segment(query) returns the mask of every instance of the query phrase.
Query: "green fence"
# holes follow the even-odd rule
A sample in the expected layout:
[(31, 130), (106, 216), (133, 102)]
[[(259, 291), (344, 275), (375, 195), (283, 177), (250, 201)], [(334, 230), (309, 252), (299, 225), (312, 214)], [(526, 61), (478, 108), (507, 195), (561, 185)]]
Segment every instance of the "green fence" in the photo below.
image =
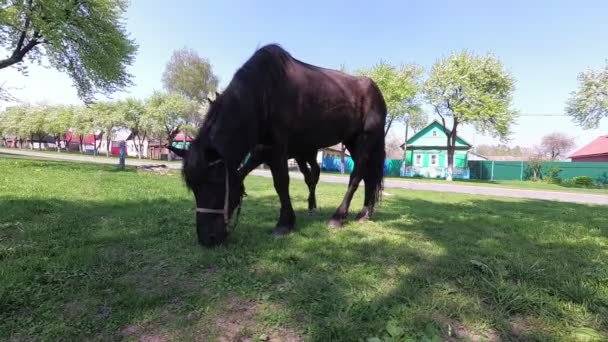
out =
[[(527, 180), (531, 178), (533, 174), (527, 162), (515, 161), (469, 161), (468, 164), (470, 171), (470, 178), (481, 180)], [(554, 166), (560, 169), (559, 177), (562, 179), (568, 179), (579, 176), (588, 176), (594, 179), (595, 183), (608, 184), (608, 163), (602, 162), (543, 162), (541, 168), (541, 177), (546, 176), (548, 170)]]

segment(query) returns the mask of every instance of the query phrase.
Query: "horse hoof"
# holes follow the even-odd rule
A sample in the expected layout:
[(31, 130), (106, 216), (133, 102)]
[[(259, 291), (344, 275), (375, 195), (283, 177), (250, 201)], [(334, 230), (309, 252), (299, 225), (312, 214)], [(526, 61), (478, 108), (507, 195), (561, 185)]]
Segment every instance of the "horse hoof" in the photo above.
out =
[(368, 214), (367, 213), (363, 214), (361, 213), (356, 216), (356, 221), (361, 222), (366, 222), (370, 219)]
[(328, 224), (328, 227), (333, 229), (342, 228), (343, 226), (343, 222), (340, 220), (335, 219), (331, 219)]
[(287, 235), (292, 231), (288, 227), (277, 227), (273, 229), (272, 234), (273, 237), (281, 237)]
[(313, 208), (308, 210), (308, 215), (312, 215), (311, 216), (317, 213), (318, 209), (317, 208)]

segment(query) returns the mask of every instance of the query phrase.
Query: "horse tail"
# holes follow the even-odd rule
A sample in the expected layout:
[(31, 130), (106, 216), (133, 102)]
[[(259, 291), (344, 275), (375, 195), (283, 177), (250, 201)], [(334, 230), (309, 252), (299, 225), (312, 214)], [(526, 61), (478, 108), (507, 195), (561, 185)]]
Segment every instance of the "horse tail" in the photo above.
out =
[(382, 94), (378, 86), (372, 80), (372, 84), (376, 94), (375, 101), (374, 110), (373, 110), (382, 124), (377, 126), (374, 132), (370, 156), (369, 157), (369, 166), (367, 175), (364, 179), (365, 183), (371, 185), (372, 189), (372, 194), (369, 205), (372, 207), (381, 200), (384, 186), (384, 167), (386, 155), (385, 148), (385, 136), (384, 131), (387, 113), (386, 103)]
[(380, 136), (374, 137), (376, 138), (371, 151), (368, 162), (368, 169), (364, 178), (365, 183), (371, 187), (372, 191), (369, 205), (372, 207), (381, 200), (384, 186), (384, 174), (385, 152), (385, 144), (383, 132)]

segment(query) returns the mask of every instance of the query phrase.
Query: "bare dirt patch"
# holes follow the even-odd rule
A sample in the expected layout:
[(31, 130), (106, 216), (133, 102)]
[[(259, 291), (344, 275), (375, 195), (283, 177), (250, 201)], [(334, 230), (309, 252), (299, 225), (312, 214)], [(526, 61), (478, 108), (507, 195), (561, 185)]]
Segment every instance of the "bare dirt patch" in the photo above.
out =
[(483, 341), (492, 342), (501, 342), (502, 340), (498, 332), (493, 329), (488, 329), (485, 331), (481, 331), (475, 330), (458, 321), (439, 314), (434, 314), (433, 319), (439, 324), (447, 339), (447, 341), (458, 341), (462, 340), (474, 342), (479, 342)]
[(260, 326), (256, 318), (261, 308), (256, 302), (241, 299), (237, 297), (230, 297), (224, 305), (224, 309), (212, 320), (209, 329), (211, 334), (216, 338), (210, 339), (209, 334), (205, 334), (199, 338), (199, 341), (242, 342), (260, 341), (269, 342), (299, 342), (303, 340), (301, 336), (292, 330), (282, 327), (264, 328)]
[(167, 175), (173, 173), (174, 171), (166, 166), (166, 165), (162, 164), (158, 165), (154, 164), (152, 165), (145, 165), (137, 166), (137, 171), (149, 172), (162, 175)]

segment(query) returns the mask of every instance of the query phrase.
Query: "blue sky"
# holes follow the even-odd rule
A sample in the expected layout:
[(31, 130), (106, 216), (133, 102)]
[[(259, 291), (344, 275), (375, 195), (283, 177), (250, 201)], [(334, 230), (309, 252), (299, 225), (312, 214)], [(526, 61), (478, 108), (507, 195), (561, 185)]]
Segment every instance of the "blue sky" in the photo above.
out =
[[(487, 1), (302, 1), (183, 1), (136, 0), (131, 2), (127, 15), (126, 26), (139, 45), (139, 53), (131, 70), (136, 84), (125, 93), (115, 94), (115, 98), (130, 96), (146, 98), (154, 89), (161, 89), (161, 73), (173, 50), (185, 46), (192, 48), (210, 60), (222, 85), (227, 84), (235, 71), (254, 51), (257, 46), (272, 42), (280, 43), (299, 59), (325, 67), (338, 68), (343, 64), (351, 70), (373, 65), (382, 59), (395, 64), (414, 62), (428, 69), (435, 60), (452, 52), (467, 49), (479, 54), (494, 53), (517, 80), (513, 106), (524, 115), (563, 114), (565, 101), (576, 86), (576, 74), (589, 68), (601, 68), (608, 57), (608, 34), (608, 1), (519, 1), (507, 1), (497, 4)], [(27, 78), (13, 70), (0, 72), (0, 82), (15, 88), (12, 93), (30, 102), (75, 103), (79, 102), (68, 78), (55, 70), (32, 66)], [(510, 143), (531, 146), (538, 143), (542, 135), (556, 131), (565, 132), (575, 137), (578, 145), (583, 145), (601, 134), (608, 134), (608, 119), (596, 130), (583, 130), (575, 126), (567, 116), (526, 116), (518, 119)], [(476, 134), (472, 128), (466, 126), (460, 135), (475, 144), (498, 142), (490, 138)], [(402, 126), (396, 125), (393, 134), (402, 136)]]

